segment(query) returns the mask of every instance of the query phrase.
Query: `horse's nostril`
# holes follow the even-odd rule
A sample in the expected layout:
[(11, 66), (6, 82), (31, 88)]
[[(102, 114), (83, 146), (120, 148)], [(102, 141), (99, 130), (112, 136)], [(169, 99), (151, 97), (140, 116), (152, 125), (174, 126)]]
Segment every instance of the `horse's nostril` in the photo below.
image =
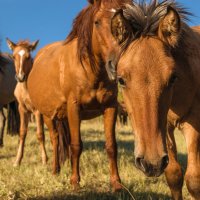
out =
[(141, 162), (139, 161), (143, 158), (138, 157), (135, 159), (135, 163), (137, 167), (139, 167)]
[(167, 166), (169, 162), (169, 159), (168, 155), (166, 155), (162, 158), (161, 165), (161, 170), (164, 170)]
[(136, 165), (136, 167), (137, 167), (143, 171), (144, 173), (147, 172), (147, 168), (148, 168), (146, 161), (143, 159), (145, 158), (137, 157), (135, 161)]

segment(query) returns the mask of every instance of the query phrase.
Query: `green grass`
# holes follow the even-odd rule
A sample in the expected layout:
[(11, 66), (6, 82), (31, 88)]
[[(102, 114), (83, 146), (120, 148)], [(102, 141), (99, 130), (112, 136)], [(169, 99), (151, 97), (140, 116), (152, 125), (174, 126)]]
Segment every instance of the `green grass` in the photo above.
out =
[[(18, 136), (12, 137), (6, 135), (5, 137), (4, 148), (0, 149), (0, 199), (11, 200), (21, 199), (38, 200), (45, 200), (47, 199), (58, 200), (127, 200), (132, 199), (126, 190), (119, 193), (112, 193), (109, 182), (109, 174), (108, 161), (105, 149), (104, 148), (105, 141), (102, 124), (95, 121), (88, 122), (83, 122), (81, 129), (84, 148), (81, 158), (80, 168), (81, 178), (81, 189), (75, 193), (69, 183), (71, 171), (69, 161), (63, 166), (60, 175), (54, 177), (51, 173), (52, 150), (48, 132), (46, 130), (46, 144), (49, 160), (47, 166), (42, 166), (39, 148), (35, 133), (34, 134), (35, 127), (31, 125), (27, 137), (24, 158), (20, 167), (18, 168), (13, 168), (12, 164), (15, 157), (18, 144)], [(122, 128), (117, 128), (117, 137), (119, 154), (118, 161), (120, 175), (123, 183), (130, 191), (136, 200), (170, 200), (170, 192), (164, 176), (157, 178), (147, 178), (139, 171), (134, 166), (133, 150), (134, 146), (134, 136), (132, 135), (130, 127), (126, 127)], [(185, 143), (181, 134), (176, 132), (179, 154), (179, 159), (182, 164), (184, 171), (186, 167), (186, 152)], [(183, 192), (185, 200), (189, 200), (189, 196), (186, 187), (184, 186)]]

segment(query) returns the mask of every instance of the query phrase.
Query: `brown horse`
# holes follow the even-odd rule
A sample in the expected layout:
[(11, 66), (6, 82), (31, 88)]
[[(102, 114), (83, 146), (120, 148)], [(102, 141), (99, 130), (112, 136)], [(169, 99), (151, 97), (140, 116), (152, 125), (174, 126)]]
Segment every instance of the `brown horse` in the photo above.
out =
[[(115, 80), (116, 76), (115, 67), (118, 61), (120, 48), (111, 33), (111, 29), (115, 27), (122, 36), (126, 30), (122, 29), (124, 20), (121, 10), (125, 3), (131, 2), (126, 0), (97, 0), (99, 1), (90, 0), (88, 5), (77, 17), (74, 22), (72, 31), (64, 42), (57, 42), (49, 45), (40, 50), (35, 59), (33, 67), (28, 79), (28, 90), (33, 103), (45, 117), (43, 118), (49, 129), (53, 145), (53, 173), (60, 171), (58, 156), (58, 141), (62, 140), (59, 129), (66, 130), (64, 131), (69, 134), (68, 141), (70, 145), (72, 169), (71, 184), (76, 188), (79, 184), (80, 179), (79, 170), (79, 160), (82, 150), (82, 144), (80, 130), (80, 126), (81, 120), (94, 118), (100, 114), (104, 114), (104, 119), (106, 142), (106, 148), (110, 163), (111, 183), (115, 191), (121, 188), (117, 165), (117, 146), (115, 136), (115, 125), (117, 110), (117, 84)], [(68, 124), (65, 129), (61, 127), (59, 121), (64, 122)], [(111, 25), (111, 18), (115, 21)], [(124, 38), (120, 38), (121, 43)]]
[(35, 109), (31, 102), (27, 88), (27, 79), (30, 72), (32, 68), (33, 62), (33, 60), (31, 56), (31, 51), (33, 51), (36, 47), (38, 43), (38, 41), (31, 43), (28, 41), (21, 41), (16, 44), (7, 38), (7, 43), (9, 47), (13, 52), (13, 56), (14, 60), (16, 75), (15, 75), (17, 82), (16, 88), (15, 89), (14, 94), (18, 102), (19, 106), (18, 105), (20, 116), (20, 139), (19, 146), (15, 162), (14, 161), (14, 166), (19, 166), (23, 157), (24, 148), (25, 140), (27, 132), (28, 124), (31, 112), (32, 113), (34, 113), (36, 121), (37, 127), (37, 137), (40, 144), (43, 164), (46, 164), (47, 160), (47, 157), (44, 143), (45, 143), (42, 115), (40, 114), (38, 110)]
[(18, 111), (16, 108), (14, 93), (14, 89), (16, 85), (16, 81), (14, 77), (15, 73), (13, 60), (11, 56), (9, 54), (1, 53), (0, 54), (0, 147), (4, 146), (3, 145), (3, 139), (6, 122), (6, 116), (3, 109), (4, 108), (8, 106), (7, 127), (7, 132), (12, 135), (18, 133), (19, 125), (19, 120)]
[(148, 176), (158, 176), (165, 170), (166, 178), (174, 200), (182, 200), (182, 193), (183, 177), (181, 168), (177, 161), (177, 154), (176, 145), (173, 132), (176, 126), (182, 131), (185, 138), (188, 152), (188, 159), (187, 168), (185, 176), (186, 185), (193, 199), (200, 200), (200, 121), (199, 123), (200, 114), (200, 27), (195, 27), (191, 28), (187, 25), (185, 20), (189, 13), (179, 5), (173, 1), (164, 1), (160, 3), (156, 0), (154, 0), (147, 4), (142, 1), (138, 3), (133, 3), (133, 6), (128, 6), (125, 10), (125, 16), (129, 21), (132, 27), (132, 41), (130, 45), (119, 62), (118, 70), (119, 80), (123, 87), (123, 92), (124, 98), (129, 115), (135, 134), (135, 156), (136, 166)]

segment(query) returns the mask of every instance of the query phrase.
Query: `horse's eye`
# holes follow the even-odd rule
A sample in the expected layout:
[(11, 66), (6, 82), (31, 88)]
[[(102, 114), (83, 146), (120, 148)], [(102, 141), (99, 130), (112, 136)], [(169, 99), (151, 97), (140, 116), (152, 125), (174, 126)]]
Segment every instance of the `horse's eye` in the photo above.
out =
[(176, 74), (174, 74), (176, 73), (172, 74), (169, 80), (169, 85), (171, 85), (172, 86), (175, 82), (177, 79), (178, 78)]
[(96, 26), (99, 26), (100, 25), (100, 21), (98, 20), (97, 20), (94, 22)]
[(126, 86), (126, 82), (125, 81), (122, 77), (118, 77), (118, 80), (121, 86), (124, 87)]

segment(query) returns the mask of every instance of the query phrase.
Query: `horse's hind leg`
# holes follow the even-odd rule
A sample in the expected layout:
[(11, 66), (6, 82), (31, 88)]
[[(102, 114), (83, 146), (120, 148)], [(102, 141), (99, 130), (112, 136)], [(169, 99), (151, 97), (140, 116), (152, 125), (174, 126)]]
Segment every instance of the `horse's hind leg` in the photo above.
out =
[(82, 151), (82, 144), (80, 132), (80, 123), (79, 106), (77, 103), (77, 101), (73, 99), (73, 96), (70, 96), (72, 97), (68, 100), (67, 109), (68, 117), (69, 129), (71, 141), (70, 145), (71, 149), (71, 159), (72, 171), (72, 175), (70, 181), (70, 182), (73, 186), (75, 190), (76, 189), (79, 187), (80, 178), (79, 169), (79, 162)]
[(25, 141), (27, 133), (28, 124), (29, 118), (29, 112), (28, 112), (20, 105), (19, 105), (20, 121), (20, 136), (19, 136), (20, 138), (18, 150), (15, 162), (14, 161), (14, 166), (19, 166), (23, 157), (23, 156)]
[(39, 142), (41, 150), (42, 159), (42, 163), (45, 164), (46, 164), (48, 159), (47, 156), (45, 146), (45, 142), (44, 127), (43, 120), (42, 116), (39, 111), (35, 111), (34, 113), (36, 121), (37, 131), (37, 138)]
[[(191, 119), (187, 120), (191, 123), (184, 123), (183, 128), (183, 132), (186, 142), (188, 154), (188, 159), (187, 168), (185, 176), (185, 179), (188, 190), (193, 198), (195, 200), (200, 200), (200, 126), (196, 126), (199, 124), (198, 119), (199, 121), (199, 117), (195, 117), (195, 119)], [(197, 125), (193, 127), (192, 125)]]
[(115, 135), (115, 125), (117, 114), (117, 109), (114, 107), (110, 107), (112, 108), (106, 108), (104, 111), (104, 126), (106, 141), (106, 149), (110, 163), (111, 182), (114, 192), (115, 191), (122, 189), (122, 187), (120, 183), (120, 179), (118, 171), (117, 162), (117, 145)]
[(1, 110), (0, 108), (0, 147), (3, 147), (3, 139), (5, 126), (6, 118), (3, 111), (3, 107)]
[(170, 126), (168, 126), (167, 144), (169, 160), (169, 163), (166, 169), (165, 168), (165, 173), (166, 179), (171, 191), (173, 200), (182, 200), (182, 192), (183, 180), (183, 176), (180, 164), (177, 161), (177, 152), (175, 140), (174, 135), (174, 127)]
[(45, 116), (43, 116), (44, 120), (45, 123), (49, 131), (51, 141), (53, 148), (53, 174), (56, 174), (60, 172), (59, 154), (58, 147), (58, 133), (56, 129), (55, 123), (49, 118)]

